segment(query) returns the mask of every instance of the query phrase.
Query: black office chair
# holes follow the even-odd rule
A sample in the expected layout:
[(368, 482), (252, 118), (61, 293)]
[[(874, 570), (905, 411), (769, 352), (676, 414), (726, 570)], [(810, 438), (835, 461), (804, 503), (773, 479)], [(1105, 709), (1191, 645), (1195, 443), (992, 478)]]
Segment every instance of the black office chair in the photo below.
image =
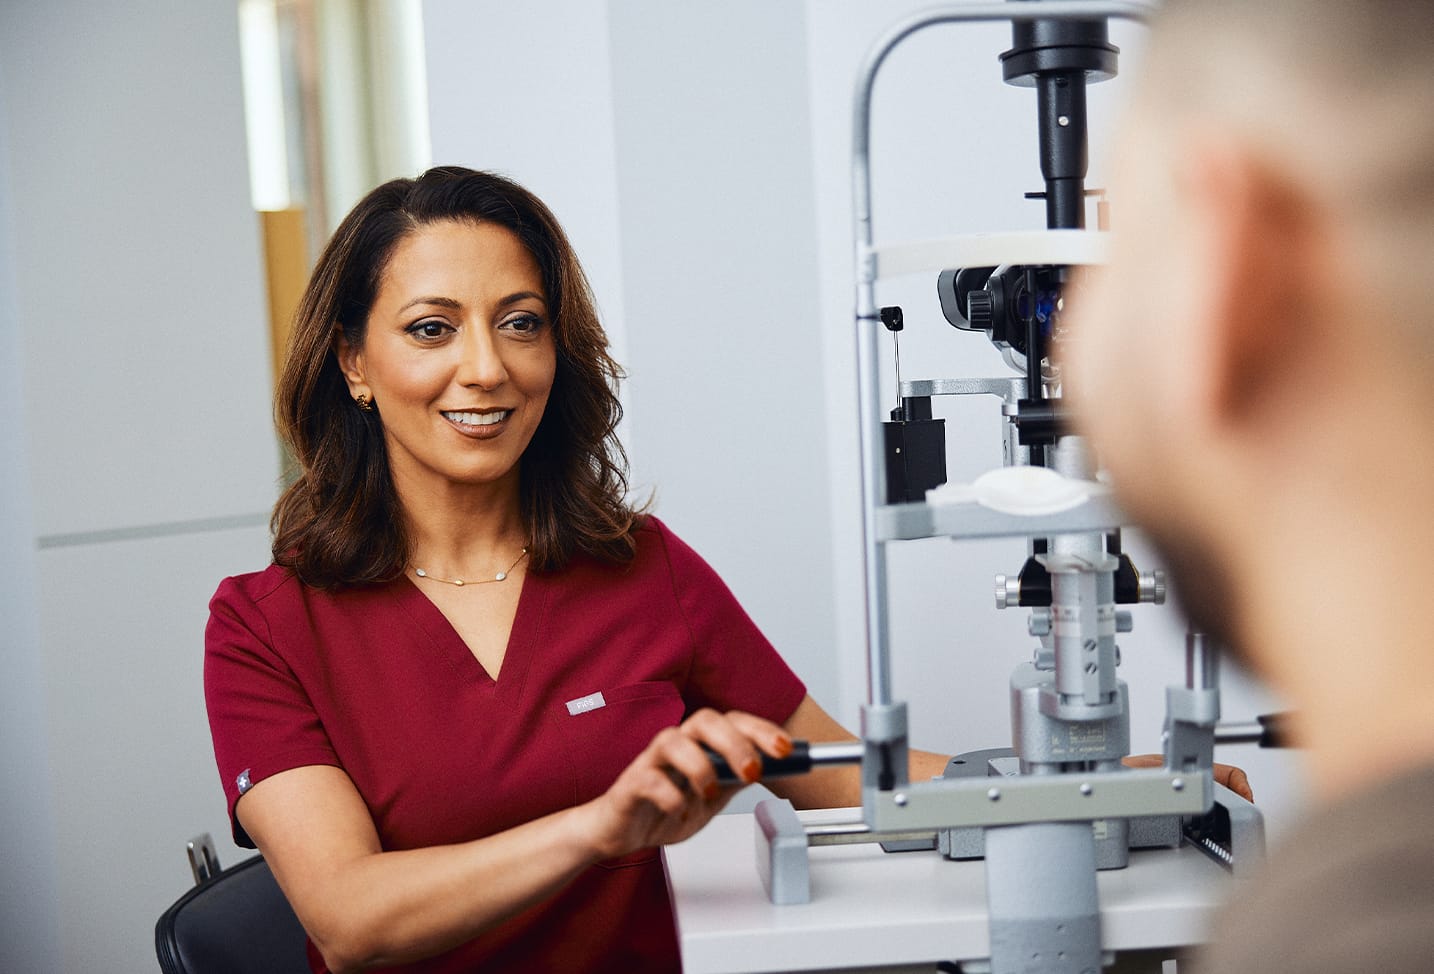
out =
[(221, 871), (207, 835), (190, 842), (190, 860), (198, 883), (165, 911), (156, 924), (156, 951), (162, 974), (310, 974), (305, 947), (307, 937), (262, 856), (255, 856)]

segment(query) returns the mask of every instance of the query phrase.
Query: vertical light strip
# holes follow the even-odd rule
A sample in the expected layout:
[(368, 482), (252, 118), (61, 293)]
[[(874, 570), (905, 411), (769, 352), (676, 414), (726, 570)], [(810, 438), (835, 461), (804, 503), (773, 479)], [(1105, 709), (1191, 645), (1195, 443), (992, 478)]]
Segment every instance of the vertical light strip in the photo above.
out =
[(323, 187), (327, 222), (325, 237), (334, 230), (350, 208), (383, 178), (378, 171), (378, 149), (370, 106), (378, 88), (371, 74), (366, 4), (363, 0), (320, 0), (315, 5), (318, 57), (319, 129), (323, 142)]
[(380, 162), (387, 175), (416, 175), (432, 165), (432, 156), (421, 0), (373, 0), (372, 36), (381, 40), (382, 48), (374, 57), (375, 81), (383, 82), (373, 105), (377, 123), (374, 130), (387, 136), (380, 144)]
[(274, 0), (240, 0), (239, 9), (240, 38), (246, 127), (252, 203), (256, 210), (280, 210), (290, 206), (289, 163), (285, 135), (278, 21)]

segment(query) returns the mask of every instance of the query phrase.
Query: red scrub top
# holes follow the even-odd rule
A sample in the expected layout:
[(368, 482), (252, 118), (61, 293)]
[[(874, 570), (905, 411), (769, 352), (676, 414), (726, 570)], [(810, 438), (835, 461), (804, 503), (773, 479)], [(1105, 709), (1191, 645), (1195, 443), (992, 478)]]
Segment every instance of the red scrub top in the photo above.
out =
[[(224, 580), (214, 596), (206, 636), (205, 688), (216, 758), (237, 843), (253, 847), (232, 812), (242, 791), (268, 776), (303, 765), (334, 765), (347, 771), (369, 809), (386, 851), (462, 842), (492, 834), (598, 796), (660, 730), (700, 707), (742, 710), (784, 723), (806, 691), (711, 568), (655, 517), (636, 532), (637, 554), (631, 565), (615, 566), (579, 555), (561, 572), (527, 572), (499, 678), (491, 679), (441, 613), (405, 576), (383, 585), (327, 593), (304, 585), (280, 567)], [(655, 850), (646, 850), (587, 871), (556, 896), (449, 954), (402, 968), (413, 971), (676, 971), (680, 966), (664, 877)]]

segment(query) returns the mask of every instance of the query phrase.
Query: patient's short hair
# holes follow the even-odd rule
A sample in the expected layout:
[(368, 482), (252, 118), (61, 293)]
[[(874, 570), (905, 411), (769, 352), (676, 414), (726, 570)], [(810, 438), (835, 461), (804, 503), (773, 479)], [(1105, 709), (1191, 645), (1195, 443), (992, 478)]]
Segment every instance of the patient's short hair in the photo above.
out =
[(1188, 113), (1240, 134), (1297, 177), (1337, 215), (1337, 225), (1364, 267), (1351, 269), (1351, 285), (1371, 289), (1371, 314), (1406, 326), (1434, 360), (1434, 277), (1425, 269), (1434, 245), (1434, 3), (1429, 0), (1167, 0), (1156, 22), (1136, 97), (1147, 112), (1177, 118)]

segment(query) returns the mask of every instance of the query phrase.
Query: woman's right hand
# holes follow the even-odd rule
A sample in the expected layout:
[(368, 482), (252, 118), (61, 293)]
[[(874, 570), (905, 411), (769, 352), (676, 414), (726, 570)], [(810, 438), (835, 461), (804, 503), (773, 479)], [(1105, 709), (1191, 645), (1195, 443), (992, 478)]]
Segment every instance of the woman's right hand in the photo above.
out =
[[(792, 738), (781, 726), (744, 712), (697, 711), (679, 726), (661, 730), (604, 794), (584, 807), (592, 819), (593, 836), (602, 859), (619, 857), (643, 848), (678, 842), (692, 836), (720, 811), (736, 791), (760, 777), (760, 751), (777, 758), (791, 754)], [(703, 745), (720, 754), (741, 778), (741, 783), (725, 786), (719, 783), (711, 760), (703, 749)]]

